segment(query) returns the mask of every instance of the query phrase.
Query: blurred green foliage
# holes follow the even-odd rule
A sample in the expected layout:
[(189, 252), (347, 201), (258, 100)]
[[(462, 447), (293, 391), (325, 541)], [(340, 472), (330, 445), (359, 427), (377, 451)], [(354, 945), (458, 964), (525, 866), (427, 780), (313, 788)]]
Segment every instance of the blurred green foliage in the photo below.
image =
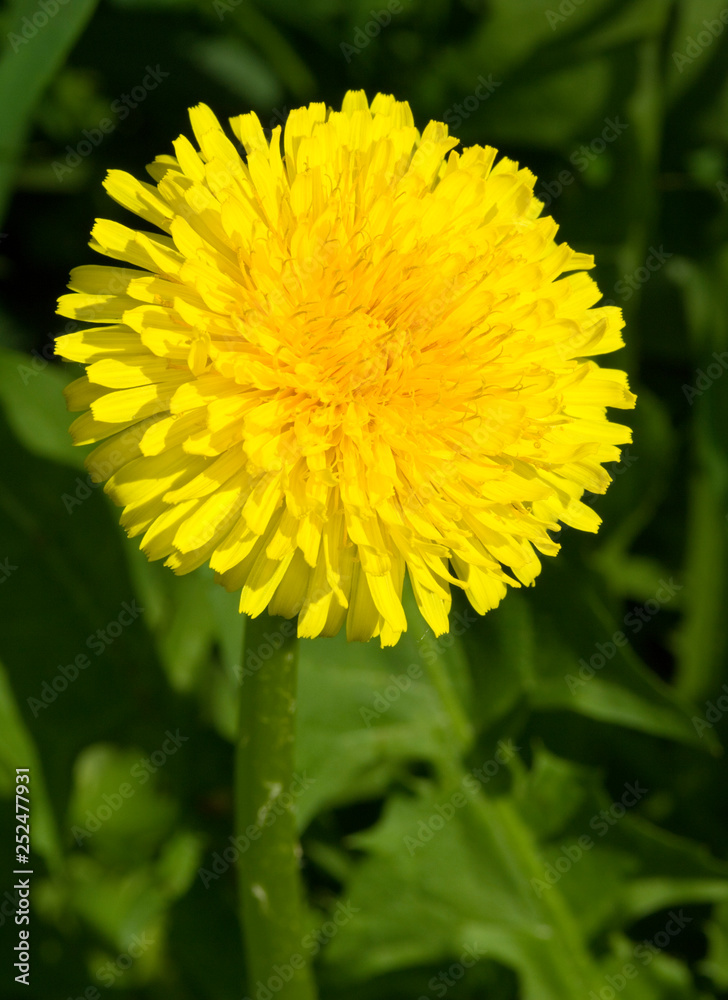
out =
[[(186, 107), (205, 100), (221, 118), (254, 108), (268, 128), (311, 99), (338, 105), (347, 87), (388, 92), (411, 102), (418, 124), (444, 119), (465, 144), (489, 143), (538, 174), (537, 189), (571, 246), (596, 255), (599, 286), (625, 313), (627, 347), (612, 363), (627, 368), (639, 398), (633, 437), (606, 496), (590, 499), (605, 521), (597, 537), (564, 531), (562, 555), (547, 562), (534, 591), (510, 594), (500, 609), (479, 620), (457, 601), (458, 634), (436, 641), (418, 621), (394, 651), (336, 641), (302, 642), (298, 767), (309, 779), (298, 800), (312, 938), (323, 997), (583, 1000), (588, 996), (668, 1000), (728, 997), (728, 809), (726, 805), (726, 587), (728, 360), (728, 9), (718, 0), (379, 0), (259, 0), (11, 0), (0, 17), (5, 50), (0, 60), (0, 207), (7, 206), (1, 239), (0, 428), (5, 458), (0, 486), (0, 792), (0, 843), (12, 844), (14, 767), (31, 768), (33, 853), (32, 987), (12, 983), (9, 946), (3, 953), (4, 996), (240, 1000), (233, 869), (224, 857), (232, 827), (231, 750), (242, 628), (235, 602), (203, 570), (181, 580), (141, 557), (69, 442), (60, 388), (76, 374), (52, 358), (52, 340), (65, 326), (52, 312), (71, 266), (93, 260), (86, 239), (96, 214), (133, 224), (102, 193), (100, 181), (111, 166), (137, 174), (186, 127)], [(4, 850), (3, 891), (12, 895), (11, 854)], [(15, 944), (11, 908), (2, 906), (0, 921)]]

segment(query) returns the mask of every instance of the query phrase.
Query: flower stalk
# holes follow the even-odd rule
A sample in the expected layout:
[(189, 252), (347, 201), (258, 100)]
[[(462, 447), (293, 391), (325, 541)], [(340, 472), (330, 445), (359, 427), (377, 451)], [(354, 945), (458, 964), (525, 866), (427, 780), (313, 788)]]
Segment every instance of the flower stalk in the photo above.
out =
[[(286, 806), (280, 796), (289, 790), (293, 779), (298, 640), (280, 628), (281, 646), (268, 658), (262, 668), (243, 676), (240, 691), (235, 777), (235, 835), (246, 838), (251, 846), (239, 856), (238, 868), (239, 914), (242, 929), (249, 995), (254, 996), (259, 983), (266, 983), (274, 976), (281, 983), (276, 1000), (315, 1000), (316, 991), (311, 969), (303, 952), (304, 920), (297, 831), (293, 804)], [(275, 619), (262, 616), (246, 620), (243, 661), (264, 643), (264, 633)], [(285, 983), (278, 971), (289, 970), (294, 974)]]

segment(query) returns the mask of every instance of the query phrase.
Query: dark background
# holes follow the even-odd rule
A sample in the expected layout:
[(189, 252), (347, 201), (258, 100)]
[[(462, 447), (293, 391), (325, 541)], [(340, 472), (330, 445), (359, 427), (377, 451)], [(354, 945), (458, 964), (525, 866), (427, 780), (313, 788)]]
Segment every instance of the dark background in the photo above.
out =
[[(299, 768), (316, 778), (298, 802), (312, 930), (323, 926), (317, 969), (323, 997), (572, 1000), (615, 993), (637, 1000), (728, 997), (728, 815), (725, 802), (726, 668), (728, 265), (728, 8), (716, 0), (552, 0), (228, 2), (14, 0), (1, 15), (5, 50), (0, 62), (0, 283), (0, 430), (4, 459), (0, 488), (0, 844), (0, 891), (12, 894), (14, 768), (31, 767), (33, 857), (31, 987), (14, 984), (12, 904), (2, 907), (1, 991), (17, 996), (238, 1000), (242, 995), (233, 869), (221, 860), (232, 828), (231, 751), (242, 625), (235, 603), (203, 570), (181, 579), (141, 557), (69, 442), (61, 387), (79, 372), (52, 359), (52, 339), (65, 328), (53, 310), (73, 265), (95, 262), (86, 242), (97, 215), (136, 225), (101, 189), (106, 169), (123, 168), (137, 175), (188, 126), (186, 108), (204, 100), (222, 120), (253, 108), (268, 128), (313, 99), (338, 107), (347, 88), (391, 93), (410, 102), (418, 125), (444, 119), (463, 144), (491, 144), (538, 174), (536, 190), (573, 248), (595, 254), (603, 296), (625, 310), (627, 347), (602, 363), (628, 369), (638, 408), (614, 417), (635, 427), (607, 496), (589, 499), (605, 522), (597, 537), (564, 529), (562, 554), (547, 561), (534, 590), (510, 594), (499, 609), (437, 642), (417, 616), (394, 651), (330, 640), (302, 643)], [(116, 111), (152, 68), (167, 75), (126, 113)], [(451, 803), (474, 769), (482, 774), (463, 807)], [(342, 927), (329, 920), (348, 905)]]

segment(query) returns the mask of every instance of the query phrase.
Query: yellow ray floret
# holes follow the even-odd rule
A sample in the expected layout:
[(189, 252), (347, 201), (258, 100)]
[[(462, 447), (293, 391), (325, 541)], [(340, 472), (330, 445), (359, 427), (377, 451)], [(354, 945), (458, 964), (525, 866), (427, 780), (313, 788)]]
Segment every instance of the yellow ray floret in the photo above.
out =
[(109, 195), (156, 231), (137, 231), (102, 219), (94, 225), (92, 248), (129, 266), (75, 267), (58, 313), (95, 325), (57, 338), (57, 352), (88, 367), (66, 391), (70, 410), (84, 411), (71, 427), (77, 444), (97, 443), (88, 466), (123, 510), (122, 523), (147, 554), (182, 574), (208, 562), (228, 588), (241, 591), (240, 611), (298, 616), (299, 636), (333, 635), (345, 624), (348, 639), (395, 644), (407, 625), (401, 599), (406, 574), (423, 617), (437, 635), (447, 631), (452, 586), (460, 587), (479, 614), (496, 607), (510, 586), (532, 585), (541, 568), (537, 553), (554, 555), (559, 523), (596, 532), (600, 519), (581, 500), (585, 490), (603, 493), (611, 479), (603, 466), (616, 460), (631, 431), (606, 419), (606, 407), (631, 408), (635, 401), (622, 371), (599, 367), (591, 358), (622, 346), (620, 310), (598, 306), (600, 291), (585, 273), (594, 260), (556, 241), (557, 226), (533, 194), (535, 176), (486, 145), (457, 150), (445, 124), (431, 121), (420, 134), (407, 103), (379, 93), (370, 104), (363, 92), (348, 92), (339, 112), (315, 103), (292, 111), (284, 128), (267, 135), (254, 112), (231, 120), (235, 143), (204, 104), (189, 111), (196, 145), (183, 135), (149, 169), (151, 185), (114, 169), (105, 181)]

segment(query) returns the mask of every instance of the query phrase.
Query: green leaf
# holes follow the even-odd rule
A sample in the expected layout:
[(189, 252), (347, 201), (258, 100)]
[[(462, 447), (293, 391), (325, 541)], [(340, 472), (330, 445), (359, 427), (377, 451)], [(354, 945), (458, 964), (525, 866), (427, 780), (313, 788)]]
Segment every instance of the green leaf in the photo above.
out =
[(693, 345), (695, 368), (687, 385), (699, 391), (688, 401), (692, 409), (692, 458), (693, 474), (689, 483), (685, 554), (686, 606), (676, 643), (678, 655), (677, 686), (686, 696), (702, 700), (719, 688), (725, 669), (725, 652), (728, 647), (728, 631), (724, 610), (728, 587), (728, 521), (725, 514), (728, 501), (728, 397), (725, 391), (725, 363), (728, 358), (728, 326), (722, 316), (726, 300), (725, 284), (728, 273), (728, 255), (723, 250), (712, 269), (688, 267), (677, 273), (683, 288), (686, 313)]
[(707, 925), (706, 930), (709, 943), (708, 954), (701, 963), (700, 971), (714, 981), (717, 990), (724, 991), (728, 989), (728, 902), (724, 902), (715, 908), (713, 918)]
[[(519, 695), (538, 711), (572, 711), (592, 718), (716, 750), (716, 739), (702, 740), (692, 721), (694, 709), (643, 665), (628, 643), (645, 625), (632, 611), (619, 620), (612, 617), (584, 570), (569, 565), (562, 554), (547, 566), (531, 594), (510, 593), (499, 608), (476, 623), (465, 638), (475, 669), (484, 648), (489, 650), (485, 670), (476, 672), (480, 703), (493, 706), (490, 711), (502, 713), (513, 707)], [(652, 594), (663, 593), (660, 580), (654, 580)], [(499, 716), (490, 714), (491, 725)]]
[[(420, 783), (413, 795), (392, 794), (378, 825), (349, 839), (366, 856), (355, 865), (343, 893), (356, 916), (339, 933), (325, 954), (327, 968), (338, 989), (406, 966), (450, 965), (467, 949), (517, 970), (525, 1000), (552, 1000), (596, 994), (635, 952), (623, 934), (624, 927), (659, 910), (688, 903), (722, 901), (728, 897), (728, 865), (712, 858), (698, 845), (657, 828), (638, 815), (650, 792), (635, 778), (612, 800), (603, 792), (596, 774), (537, 749), (532, 769), (525, 771), (514, 757), (515, 782), (510, 795), (493, 797), (475, 770), (461, 773), (457, 784)], [(653, 970), (657, 982), (673, 980), (687, 990), (692, 984), (685, 966), (666, 956)], [(609, 933), (614, 953), (603, 956), (598, 965), (589, 955), (591, 941), (602, 940)], [(680, 910), (681, 926), (671, 925), (668, 937), (680, 933), (695, 917)], [(654, 991), (650, 975), (635, 996), (672, 996)]]
[(42, 854), (51, 870), (58, 870), (61, 863), (61, 846), (57, 827), (48, 794), (42, 766), (34, 740), (18, 708), (4, 667), (0, 663), (0, 780), (3, 796), (11, 800), (15, 797), (16, 777), (16, 768), (28, 768), (30, 796), (30, 807), (31, 849)]
[[(27, 355), (13, 351), (0, 349), (0, 404), (18, 439), (32, 453), (76, 468), (83, 467), (84, 450), (74, 447), (67, 429), (71, 421), (66, 407), (63, 390), (73, 376), (67, 368), (58, 369), (39, 354)], [(83, 476), (84, 484), (89, 477)]]
[[(464, 707), (470, 694), (467, 666), (459, 638), (453, 633), (435, 640), (417, 613), (411, 592), (407, 587), (403, 598), (410, 627), (395, 647), (380, 649), (376, 640), (367, 644), (348, 643), (343, 632), (332, 640), (302, 640), (299, 661), (299, 690), (297, 744), (297, 766), (317, 778), (298, 803), (300, 825), (304, 826), (321, 809), (383, 794), (394, 780), (409, 781), (410, 767), (423, 762), (441, 771), (450, 768), (453, 748), (458, 752), (467, 750), (472, 742), (472, 726)], [(248, 666), (265, 670), (263, 655)]]
[(427, 678), (426, 666), (416, 654), (412, 640), (404, 639), (393, 649), (380, 650), (376, 645), (347, 644), (343, 635), (326, 642), (301, 640), (297, 732), (297, 768), (316, 779), (297, 804), (301, 827), (324, 808), (382, 795), (395, 780), (407, 780), (409, 764), (424, 761), (443, 767), (451, 723), (434, 687)]
[[(674, 99), (683, 93), (699, 76), (707, 71), (713, 59), (718, 58), (721, 36), (728, 25), (721, 18), (726, 9), (724, 0), (684, 0), (675, 9), (675, 17), (671, 35), (668, 40), (669, 56), (667, 63), (667, 81), (670, 97)], [(714, 27), (710, 30), (711, 22)]]
[(122, 748), (106, 744), (93, 744), (84, 748), (75, 763), (73, 790), (69, 806), (67, 827), (73, 835), (74, 845), (113, 865), (133, 868), (149, 858), (172, 831), (177, 815), (176, 804), (159, 790), (159, 769), (167, 763), (167, 756), (157, 748), (153, 752), (164, 758), (159, 766), (152, 763), (149, 755), (140, 749)]
[(282, 100), (283, 92), (280, 80), (272, 71), (268, 64), (246, 43), (234, 38), (199, 39), (190, 46), (188, 56), (198, 70), (225, 86), (231, 93), (256, 106), (272, 106)]
[(460, 787), (425, 787), (415, 798), (391, 797), (381, 823), (372, 832), (357, 836), (354, 845), (368, 853), (345, 891), (358, 915), (336, 936), (326, 954), (326, 962), (339, 985), (383, 974), (401, 966), (439, 964), (445, 968), (469, 947), (475, 956), (495, 959), (518, 972), (524, 1000), (568, 1000), (587, 996), (598, 975), (588, 957), (577, 924), (565, 908), (558, 892), (538, 898), (529, 883), (542, 872), (533, 839), (510, 803), (471, 792), (464, 775)]
[(718, 901), (728, 898), (728, 864), (712, 857), (701, 845), (661, 829), (640, 815), (655, 790), (641, 780), (639, 771), (609, 798), (596, 772), (559, 758), (538, 747), (532, 769), (519, 773), (513, 789), (514, 801), (522, 817), (537, 834), (543, 861), (537, 890), (545, 895), (560, 890), (588, 938), (616, 930), (657, 911), (681, 904)]
[(56, 815), (64, 814), (73, 763), (83, 745), (123, 733), (129, 741), (156, 750), (167, 710), (176, 713), (178, 726), (186, 716), (169, 691), (145, 628), (144, 607), (138, 603), (126, 570), (120, 533), (102, 491), (89, 491), (88, 497), (68, 511), (62, 499), (76, 490), (77, 471), (33, 457), (19, 445), (1, 418), (0, 440), (6, 464), (14, 473), (0, 484), (0, 551), (9, 571), (2, 586), (4, 620), (0, 635), (0, 652), (24, 719), (35, 737)]
[[(49, 83), (59, 69), (93, 13), (98, 0), (77, 0), (65, 5), (59, 3), (53, 14), (44, 14), (35, 0), (17, 0), (14, 6), (12, 19), (6, 22), (8, 47), (0, 60), (0, 133), (3, 145), (3, 156), (0, 162), (0, 223), (3, 218), (24, 142), (35, 106)], [(37, 23), (40, 16), (42, 24)]]

